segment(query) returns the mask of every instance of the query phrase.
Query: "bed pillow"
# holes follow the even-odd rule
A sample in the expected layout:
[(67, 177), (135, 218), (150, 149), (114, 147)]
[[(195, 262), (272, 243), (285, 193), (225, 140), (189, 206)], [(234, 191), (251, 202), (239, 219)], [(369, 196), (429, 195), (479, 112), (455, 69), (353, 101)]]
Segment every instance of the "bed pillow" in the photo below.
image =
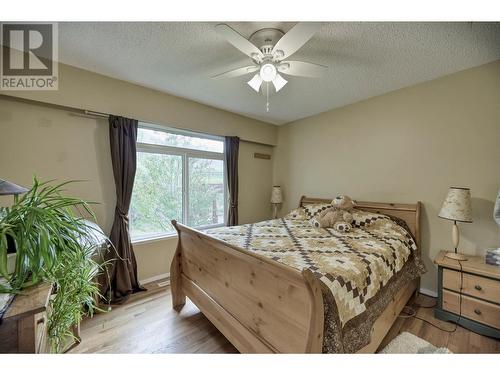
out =
[(305, 205), (304, 208), (306, 219), (311, 219), (315, 217), (323, 211), (332, 207), (332, 203), (320, 203), (322, 204), (317, 204)]
[(289, 219), (302, 220), (309, 220), (313, 218), (320, 213), (325, 210), (332, 207), (331, 203), (323, 203), (321, 204), (317, 204), (305, 205), (304, 207), (300, 207), (291, 211), (285, 218)]
[(293, 210), (285, 216), (285, 219), (298, 220), (306, 220), (306, 216), (305, 211), (303, 207), (299, 207), (299, 208)]
[(404, 229), (413, 240), (416, 244), (416, 240), (411, 230), (408, 225), (403, 219), (387, 214), (377, 213), (355, 209), (352, 210), (353, 218), (352, 226), (360, 228), (365, 228), (370, 226), (377, 220), (384, 219), (388, 219), (392, 221)]
[(393, 221), (397, 224), (402, 227), (410, 233), (412, 232), (408, 227), (405, 221), (401, 219), (391, 215), (371, 212), (357, 209), (352, 210), (353, 220), (352, 224), (357, 227), (367, 227), (373, 224), (376, 220), (381, 219), (389, 219)]
[(353, 220), (352, 225), (358, 227), (365, 227), (369, 226), (376, 220), (383, 217), (388, 217), (385, 215), (376, 213), (357, 209), (353, 209), (351, 212), (353, 216)]

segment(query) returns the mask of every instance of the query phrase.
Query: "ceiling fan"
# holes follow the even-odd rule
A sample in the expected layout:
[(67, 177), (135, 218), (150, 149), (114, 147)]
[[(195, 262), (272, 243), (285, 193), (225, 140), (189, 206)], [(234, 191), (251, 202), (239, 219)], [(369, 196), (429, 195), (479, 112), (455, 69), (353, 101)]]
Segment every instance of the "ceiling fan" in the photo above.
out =
[[(321, 27), (321, 23), (306, 23), (300, 22), (293, 26), (286, 34), (279, 29), (269, 28), (260, 29), (252, 34), (248, 40), (226, 24), (219, 24), (215, 26), (217, 33), (223, 37), (236, 48), (251, 58), (253, 64), (216, 75), (211, 78), (231, 78), (253, 73), (257, 73), (247, 82), (256, 92), (260, 92), (262, 85), (265, 84), (266, 93), (269, 98), (269, 83), (273, 84), (276, 92), (280, 91), (288, 82), (280, 73), (291, 76), (314, 77), (320, 77), (328, 67), (321, 65), (302, 61), (286, 60), (303, 46)], [(265, 109), (269, 110), (269, 100)]]

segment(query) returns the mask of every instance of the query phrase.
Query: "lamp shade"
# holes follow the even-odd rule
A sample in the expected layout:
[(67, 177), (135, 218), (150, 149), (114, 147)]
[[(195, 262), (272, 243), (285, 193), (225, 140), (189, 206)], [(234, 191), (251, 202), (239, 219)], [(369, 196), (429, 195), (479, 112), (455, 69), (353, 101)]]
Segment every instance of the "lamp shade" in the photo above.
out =
[(16, 195), (25, 193), (29, 190), (28, 189), (5, 180), (0, 179), (0, 195)]
[(472, 223), (471, 193), (469, 188), (455, 187), (450, 187), (444, 202), (438, 216), (441, 218), (455, 221)]
[(275, 204), (279, 204), (283, 202), (282, 191), (281, 187), (279, 186), (273, 186), (272, 191), (271, 199), (271, 203)]

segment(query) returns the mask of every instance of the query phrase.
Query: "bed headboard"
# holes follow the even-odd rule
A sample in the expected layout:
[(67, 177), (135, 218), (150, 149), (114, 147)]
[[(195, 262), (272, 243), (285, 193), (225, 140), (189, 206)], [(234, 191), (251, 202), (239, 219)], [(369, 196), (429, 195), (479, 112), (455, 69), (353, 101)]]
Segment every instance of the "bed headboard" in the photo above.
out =
[[(354, 208), (356, 208), (367, 211), (390, 215), (401, 219), (405, 221), (414, 236), (420, 252), (421, 239), (420, 238), (420, 209), (421, 203), (419, 202), (412, 204), (389, 203), (358, 201)], [(313, 198), (302, 196), (300, 202), (299, 207), (309, 204), (330, 203), (333, 199)]]

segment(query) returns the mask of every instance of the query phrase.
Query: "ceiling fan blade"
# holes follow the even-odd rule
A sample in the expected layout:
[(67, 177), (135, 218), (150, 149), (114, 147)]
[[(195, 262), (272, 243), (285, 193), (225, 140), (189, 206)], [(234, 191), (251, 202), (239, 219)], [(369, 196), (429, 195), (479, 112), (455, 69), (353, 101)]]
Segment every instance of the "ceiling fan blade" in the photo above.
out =
[(294, 76), (313, 77), (319, 77), (327, 71), (328, 67), (322, 65), (305, 62), (299, 61), (285, 61), (278, 65), (278, 71), (285, 74)]
[(275, 88), (276, 92), (278, 92), (286, 85), (288, 81), (283, 78), (280, 74), (277, 74), (274, 80), (272, 81)]
[(239, 50), (253, 59), (257, 61), (262, 61), (263, 57), (263, 53), (252, 43), (226, 24), (219, 24), (215, 26), (217, 33), (223, 37), (230, 43)]
[(251, 80), (246, 83), (251, 87), (257, 92), (261, 91), (260, 90), (261, 85), (263, 81), (259, 74), (257, 72)]
[(280, 61), (290, 56), (294, 53), (306, 43), (321, 27), (321, 23), (311, 23), (299, 22), (294, 26), (277, 42), (272, 51), (272, 53), (275, 57), (276, 60)]
[(259, 67), (254, 65), (250, 65), (252, 66), (248, 66), (235, 69), (225, 72), (221, 73), (211, 77), (212, 79), (225, 78), (231, 78), (241, 76), (247, 74), (253, 73), (259, 69)]

